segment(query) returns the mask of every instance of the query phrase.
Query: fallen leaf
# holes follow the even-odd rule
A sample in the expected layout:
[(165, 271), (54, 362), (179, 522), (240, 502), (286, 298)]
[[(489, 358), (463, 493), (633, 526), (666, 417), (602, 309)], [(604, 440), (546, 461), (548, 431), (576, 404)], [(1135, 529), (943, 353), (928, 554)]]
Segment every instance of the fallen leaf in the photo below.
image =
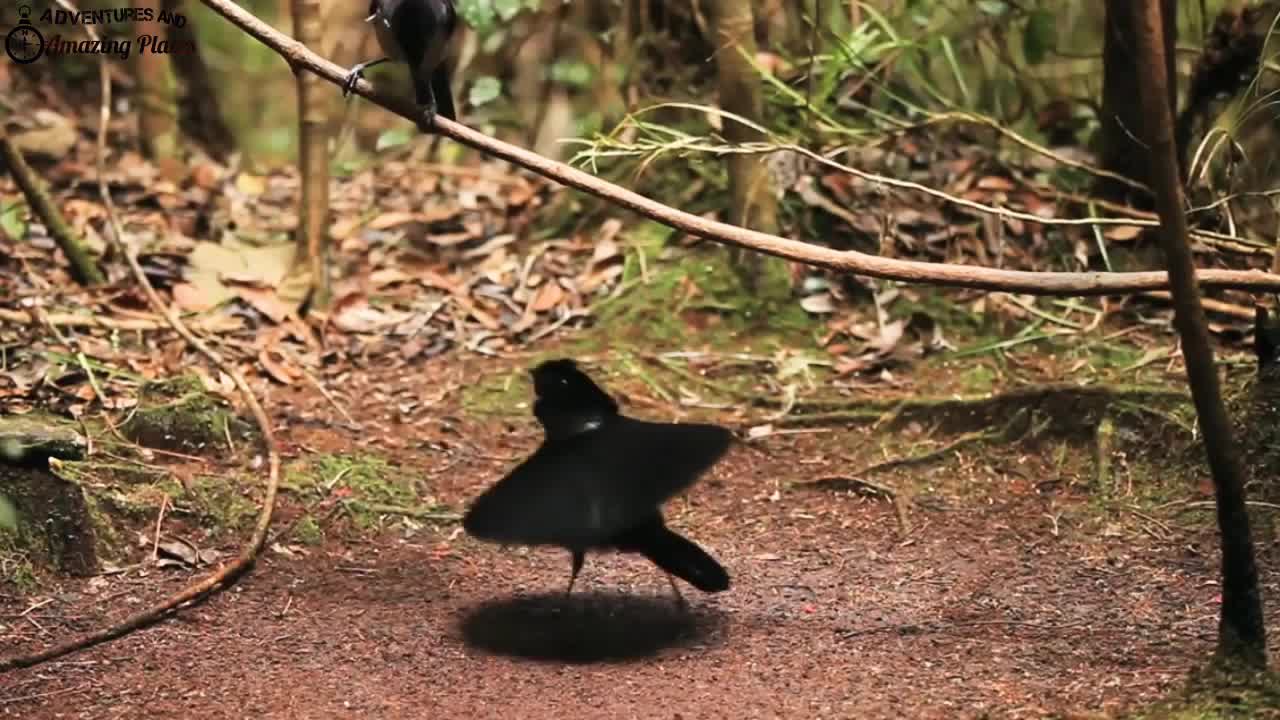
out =
[(266, 370), (269, 376), (284, 385), (291, 385), (300, 376), (301, 372), (287, 365), (283, 361), (284, 356), (279, 351), (268, 348), (263, 348), (258, 355), (259, 364)]
[(256, 310), (276, 324), (282, 323), (293, 311), (293, 307), (281, 300), (273, 288), (265, 287), (238, 287), (235, 292), (239, 297)]
[(538, 290), (529, 306), (536, 312), (544, 312), (558, 305), (563, 299), (565, 294), (558, 283), (546, 283)]
[(261, 176), (245, 173), (241, 173), (236, 177), (235, 186), (238, 191), (249, 196), (258, 196), (262, 194), (266, 191), (266, 180)]
[(834, 301), (830, 293), (823, 293), (813, 295), (803, 298), (800, 302), (801, 307), (808, 312), (817, 314), (834, 312), (836, 308)]
[(1126, 241), (1134, 239), (1141, 235), (1145, 228), (1141, 226), (1127, 225), (1118, 225), (1107, 229), (1103, 232), (1103, 236), (1107, 239), (1115, 241)]

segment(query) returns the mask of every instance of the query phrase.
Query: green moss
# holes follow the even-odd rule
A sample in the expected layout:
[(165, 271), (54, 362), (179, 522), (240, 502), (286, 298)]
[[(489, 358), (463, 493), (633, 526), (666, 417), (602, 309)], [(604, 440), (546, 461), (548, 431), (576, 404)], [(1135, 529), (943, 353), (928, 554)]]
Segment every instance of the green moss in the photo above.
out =
[(1280, 720), (1280, 677), (1273, 673), (1224, 675), (1216, 672), (1203, 672), (1192, 681), (1187, 689), (1177, 696), (1134, 711), (1124, 716), (1125, 720)]
[(298, 520), (293, 527), (292, 535), (297, 541), (306, 545), (310, 545), (314, 546), (322, 543), (324, 539), (324, 531), (311, 515), (306, 515)]
[(976, 394), (990, 392), (995, 388), (998, 375), (993, 369), (983, 363), (975, 363), (964, 372), (961, 381), (965, 392)]
[(257, 503), (244, 496), (243, 485), (236, 476), (199, 476), (189, 483), (190, 492), (178, 494), (176, 498), (190, 502), (195, 510), (207, 521), (214, 521), (218, 530), (238, 530), (244, 528), (256, 518), (260, 510)]
[(341, 455), (324, 453), (293, 464), (285, 471), (288, 481), (318, 501), (332, 495), (338, 496), (356, 528), (367, 529), (380, 526), (384, 516), (395, 515), (397, 510), (411, 516), (423, 508), (419, 506), (435, 507), (430, 501), (423, 503), (419, 495), (420, 479), (376, 455), (366, 454)]
[(790, 280), (785, 263), (766, 263), (759, 289), (748, 292), (730, 263), (728, 250), (720, 247), (673, 250), (664, 258), (669, 229), (646, 223), (626, 236), (628, 250), (622, 278), (623, 292), (595, 304), (596, 327), (587, 334), (607, 338), (610, 345), (621, 339), (650, 346), (685, 347), (691, 344), (738, 348), (751, 341), (764, 341), (774, 346), (804, 347), (813, 345), (813, 333), (819, 322), (807, 314), (790, 292)]
[(199, 377), (186, 376), (145, 384), (140, 395), (138, 408), (120, 428), (121, 432), (132, 441), (145, 446), (191, 453), (197, 453), (215, 447), (225, 448), (229, 439), (233, 442), (243, 442), (253, 436), (252, 427), (240, 420), (215, 397), (205, 392)]
[[(532, 385), (527, 372), (523, 367), (512, 371), (488, 376), (463, 388), (461, 395), (462, 409), (471, 414), (510, 416), (528, 415), (531, 413), (530, 400), (533, 394)], [(539, 360), (535, 359), (529, 363), (529, 367), (535, 366)]]

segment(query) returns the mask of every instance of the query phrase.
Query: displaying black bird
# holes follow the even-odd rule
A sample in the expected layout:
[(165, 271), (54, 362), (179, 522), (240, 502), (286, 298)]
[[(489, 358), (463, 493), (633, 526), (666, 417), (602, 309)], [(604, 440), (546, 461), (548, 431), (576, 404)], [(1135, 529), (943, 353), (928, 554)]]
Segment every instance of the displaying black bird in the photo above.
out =
[(368, 21), (373, 22), (380, 47), (388, 57), (358, 64), (347, 74), (343, 88), (344, 97), (349, 94), (365, 69), (392, 60), (402, 61), (408, 64), (414, 86), (417, 104), (423, 108), (426, 116), (418, 121), (422, 132), (431, 132), (437, 113), (451, 120), (457, 120), (450, 88), (449, 69), (444, 61), (449, 41), (457, 27), (457, 18), (452, 0), (371, 0)]
[(546, 436), (536, 452), (474, 501), (463, 521), (464, 530), (476, 538), (506, 544), (549, 545), (567, 548), (572, 553), (572, 572), (566, 595), (571, 592), (588, 550), (614, 550), (642, 554), (665, 572), (679, 603), (685, 602), (671, 576), (677, 576), (706, 593), (727, 590), (731, 582), (724, 568), (700, 547), (665, 526), (660, 505), (689, 486), (726, 453), (733, 436), (726, 428), (705, 424), (671, 424), (647, 422), (620, 415), (617, 403), (569, 359), (547, 361), (531, 371), (536, 397), (534, 412)]

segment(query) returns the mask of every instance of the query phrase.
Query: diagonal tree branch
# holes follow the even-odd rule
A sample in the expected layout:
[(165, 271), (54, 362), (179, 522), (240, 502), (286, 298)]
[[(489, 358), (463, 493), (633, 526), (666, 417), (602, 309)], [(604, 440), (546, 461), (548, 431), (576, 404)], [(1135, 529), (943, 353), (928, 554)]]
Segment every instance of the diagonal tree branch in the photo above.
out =
[[(502, 159), (560, 183), (591, 194), (673, 228), (706, 239), (836, 271), (898, 281), (1041, 295), (1092, 296), (1169, 289), (1165, 271), (1114, 273), (1044, 272), (1020, 271), (886, 258), (853, 251), (840, 251), (743, 228), (685, 213), (572, 167), (490, 137), (456, 122), (437, 116), (437, 131), (460, 143)], [(347, 71), (259, 19), (230, 0), (201, 0), (205, 5), (281, 55), (295, 71), (308, 70), (336, 85), (342, 85)], [(1209, 269), (1197, 272), (1200, 286), (1263, 291), (1280, 291), (1280, 276), (1254, 270), (1242, 271)], [(369, 82), (360, 80), (353, 92), (407, 119), (418, 121), (420, 112), (409, 99), (377, 92)]]

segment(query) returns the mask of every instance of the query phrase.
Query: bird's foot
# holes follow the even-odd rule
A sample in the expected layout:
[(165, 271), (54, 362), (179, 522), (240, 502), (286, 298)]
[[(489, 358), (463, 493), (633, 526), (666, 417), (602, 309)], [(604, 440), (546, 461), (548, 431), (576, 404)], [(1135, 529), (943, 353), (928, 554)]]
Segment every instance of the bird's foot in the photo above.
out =
[(353, 67), (349, 73), (344, 77), (344, 81), (342, 87), (342, 94), (344, 98), (350, 95), (354, 90), (356, 84), (362, 77), (365, 70), (376, 65), (386, 62), (386, 58), (379, 59), (367, 62), (359, 63)]
[(424, 133), (433, 133), (437, 131), (436, 123), (437, 111), (433, 105), (426, 105), (421, 108), (422, 112), (417, 123), (419, 130)]
[(348, 97), (353, 91), (355, 86), (362, 76), (365, 65), (361, 64), (356, 66), (345, 76), (342, 88), (342, 94), (344, 98)]

